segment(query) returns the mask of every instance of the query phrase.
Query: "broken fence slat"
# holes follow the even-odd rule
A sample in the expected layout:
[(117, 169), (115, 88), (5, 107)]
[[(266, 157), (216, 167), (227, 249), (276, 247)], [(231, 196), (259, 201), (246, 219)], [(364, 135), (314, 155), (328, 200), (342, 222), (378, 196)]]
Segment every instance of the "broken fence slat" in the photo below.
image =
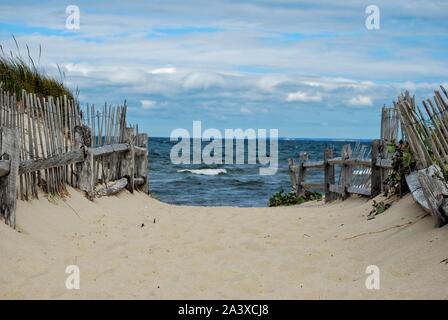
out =
[(94, 157), (107, 155), (109, 154), (127, 151), (131, 149), (131, 147), (129, 143), (122, 143), (118, 144), (111, 144), (95, 148), (91, 148), (91, 151)]
[(35, 160), (26, 160), (21, 162), (19, 168), (19, 174), (22, 174), (42, 170), (68, 165), (70, 164), (84, 161), (84, 153), (82, 149), (78, 149), (80, 150), (75, 150), (53, 156), (48, 158)]

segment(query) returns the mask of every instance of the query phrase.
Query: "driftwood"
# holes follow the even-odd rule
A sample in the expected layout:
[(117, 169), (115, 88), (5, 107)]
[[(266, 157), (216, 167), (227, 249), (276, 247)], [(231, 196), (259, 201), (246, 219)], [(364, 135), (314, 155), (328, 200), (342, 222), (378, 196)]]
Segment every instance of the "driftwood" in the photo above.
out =
[(108, 183), (107, 186), (103, 186), (99, 187), (94, 191), (95, 197), (98, 197), (109, 196), (117, 193), (124, 189), (127, 185), (129, 181), (125, 178), (121, 178), (121, 179), (111, 182)]

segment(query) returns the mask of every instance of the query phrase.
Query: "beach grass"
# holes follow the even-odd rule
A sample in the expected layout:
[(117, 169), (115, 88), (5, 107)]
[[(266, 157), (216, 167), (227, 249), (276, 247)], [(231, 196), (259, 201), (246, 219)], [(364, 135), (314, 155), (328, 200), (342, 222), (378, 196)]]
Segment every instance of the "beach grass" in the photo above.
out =
[[(72, 91), (65, 86), (63, 82), (64, 74), (62, 70), (58, 67), (61, 80), (59, 80), (46, 74), (44, 70), (38, 67), (31, 55), (28, 45), (26, 45), (27, 53), (27, 59), (23, 58), (20, 51), (19, 46), (15, 38), (14, 39), (16, 44), (17, 52), (15, 53), (11, 51), (7, 54), (0, 44), (0, 84), (2, 89), (16, 94), (20, 99), (22, 89), (23, 89), (30, 93), (34, 93), (41, 96), (51, 96), (58, 97), (66, 95), (69, 98), (73, 99), (75, 95)], [(40, 61), (41, 53), (41, 48), (40, 46), (39, 51), (38, 61)]]

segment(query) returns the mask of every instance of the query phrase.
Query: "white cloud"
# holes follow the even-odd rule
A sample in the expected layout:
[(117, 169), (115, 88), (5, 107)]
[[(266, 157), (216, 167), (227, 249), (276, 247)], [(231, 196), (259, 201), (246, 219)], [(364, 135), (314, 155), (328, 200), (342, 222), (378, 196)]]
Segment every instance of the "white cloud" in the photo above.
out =
[(372, 98), (368, 96), (358, 95), (358, 96), (352, 98), (347, 102), (351, 105), (356, 106), (372, 106), (373, 104)]
[(84, 76), (88, 76), (89, 74), (92, 70), (87, 64), (80, 64), (68, 63), (63, 66), (67, 72), (72, 73), (78, 73), (83, 75)]
[(177, 69), (174, 67), (162, 67), (164, 68), (160, 68), (154, 69), (149, 71), (150, 74), (173, 74), (177, 72)]
[(300, 91), (296, 91), (298, 92), (293, 92), (288, 94), (286, 100), (286, 101), (290, 102), (294, 101), (307, 102), (318, 102), (322, 101), (322, 95), (319, 93), (314, 94), (310, 94), (306, 92)]
[(193, 72), (186, 76), (185, 80), (183, 85), (185, 89), (207, 89), (211, 87), (217, 87), (225, 85), (225, 81), (223, 77), (217, 73), (205, 72)]
[(338, 77), (339, 78), (320, 77), (322, 78), (307, 79), (301, 82), (305, 85), (312, 87), (319, 87), (327, 90), (348, 89), (356, 89), (365, 90), (375, 86), (375, 83), (371, 81), (358, 81), (350, 79)]
[(137, 85), (145, 81), (146, 79), (146, 75), (140, 71), (136, 70), (135, 70), (123, 69), (125, 70), (121, 70), (114, 72), (107, 72), (107, 79), (111, 82), (120, 84), (131, 85), (129, 84)]
[(156, 106), (156, 102), (151, 100), (140, 100), (142, 109), (154, 109)]
[(258, 81), (258, 86), (263, 90), (267, 92), (271, 92), (275, 90), (276, 87), (282, 83), (287, 81), (289, 80), (287, 76), (285, 75), (266, 75), (261, 77)]

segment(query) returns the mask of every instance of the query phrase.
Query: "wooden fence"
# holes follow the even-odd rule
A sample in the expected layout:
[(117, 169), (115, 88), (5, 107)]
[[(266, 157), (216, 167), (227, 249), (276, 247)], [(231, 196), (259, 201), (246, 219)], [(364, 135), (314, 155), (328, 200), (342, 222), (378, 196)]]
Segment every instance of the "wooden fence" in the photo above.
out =
[(399, 115), (406, 138), (412, 150), (414, 156), (417, 162), (417, 168), (421, 169), (429, 167), (433, 163), (438, 165), (443, 171), (448, 165), (448, 95), (444, 87), (440, 86), (441, 91), (435, 89), (433, 99), (427, 99), (422, 101), (423, 108), (415, 105), (415, 98), (410, 96), (408, 91), (398, 97), (397, 101), (394, 103)]
[(406, 141), (410, 146), (418, 170), (411, 173), (406, 178), (409, 187), (415, 200), (435, 218), (436, 226), (441, 226), (448, 223), (448, 106), (448, 93), (441, 84), (440, 90), (434, 90), (434, 95), (430, 98), (423, 100), (422, 103), (423, 107), (416, 105), (415, 97), (411, 96), (407, 91), (399, 96), (397, 100), (394, 104), (398, 114)]
[[(305, 190), (322, 190), (325, 194), (325, 201), (328, 202), (340, 197), (343, 199), (347, 198), (350, 194), (356, 194), (370, 196), (375, 196), (382, 192), (384, 187), (385, 171), (392, 169), (392, 160), (388, 157), (384, 157), (384, 144), (383, 140), (373, 140), (369, 159), (365, 157), (365, 152), (359, 152), (358, 148), (353, 153), (350, 144), (344, 145), (341, 153), (341, 157), (333, 157), (333, 149), (327, 148), (324, 152), (324, 160), (316, 161), (310, 161), (307, 154), (303, 152), (299, 155), (300, 161), (298, 165), (295, 164), (293, 159), (289, 159), (289, 172), (293, 191), (298, 195), (303, 194)], [(318, 169), (323, 170), (324, 176), (323, 181), (319, 183), (311, 183), (306, 181), (307, 171), (311, 169)], [(339, 178), (336, 182), (336, 172), (339, 171)]]
[(38, 187), (49, 196), (65, 196), (67, 185), (84, 190), (90, 199), (115, 193), (125, 187), (133, 192), (134, 188), (148, 192), (147, 166), (148, 168), (147, 147), (148, 136), (144, 133), (138, 133), (138, 127), (126, 127), (126, 105), (114, 107), (105, 105), (101, 111), (96, 111), (93, 106), (87, 107), (86, 112), (81, 112), (75, 102), (65, 97), (59, 98), (48, 97), (42, 98), (24, 91), (20, 100), (0, 89), (0, 218), (13, 227), (15, 226), (15, 213), (16, 199), (28, 200), (39, 197)]

